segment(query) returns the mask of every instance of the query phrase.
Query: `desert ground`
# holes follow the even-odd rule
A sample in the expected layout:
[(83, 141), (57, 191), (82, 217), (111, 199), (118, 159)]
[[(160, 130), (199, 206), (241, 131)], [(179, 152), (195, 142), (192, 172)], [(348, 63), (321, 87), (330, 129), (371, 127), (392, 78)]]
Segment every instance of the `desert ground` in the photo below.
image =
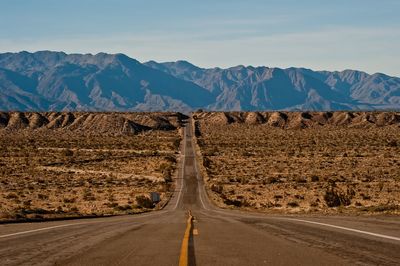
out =
[[(195, 112), (193, 116), (199, 167), (211, 199), (220, 207), (282, 213), (400, 213), (400, 114), (393, 112), (232, 112)], [(1, 112), (0, 120), (0, 221), (18, 221), (130, 214), (159, 209), (167, 202), (173, 191), (177, 165), (180, 158), (179, 148), (182, 137), (183, 120), (187, 117), (179, 113), (99, 113), (77, 112), (49, 112), (45, 113)], [(149, 196), (150, 191), (159, 193), (161, 202), (153, 204)]]
[[(0, 221), (18, 221), (126, 214), (136, 213), (160, 208), (165, 204), (174, 189), (173, 182), (179, 156), (179, 147), (181, 140), (183, 115), (178, 113), (116, 113), (54, 112), (42, 113), (2, 112), (0, 118)], [(159, 192), (161, 202), (153, 204), (149, 196), (149, 192)]]
[(392, 112), (212, 112), (195, 112), (193, 116), (200, 170), (205, 180), (209, 196), (219, 206), (225, 208), (254, 210), (277, 213), (331, 213), (400, 214), (400, 113)]

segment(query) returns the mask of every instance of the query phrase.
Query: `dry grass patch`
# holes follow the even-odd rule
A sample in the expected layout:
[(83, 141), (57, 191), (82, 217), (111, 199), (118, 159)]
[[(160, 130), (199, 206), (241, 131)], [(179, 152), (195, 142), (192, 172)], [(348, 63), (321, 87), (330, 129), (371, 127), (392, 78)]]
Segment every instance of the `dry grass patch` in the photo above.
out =
[[(400, 121), (386, 124), (364, 123), (360, 117), (383, 117), (382, 113), (356, 113), (350, 122), (337, 125), (328, 119), (324, 124), (309, 123), (307, 127), (292, 127), (302, 113), (287, 113), (287, 120), (275, 123), (276, 115), (268, 113), (259, 114), (265, 118), (251, 123), (247, 122), (246, 117), (252, 118), (251, 113), (196, 113), (196, 134), (202, 157), (201, 162), (207, 184), (211, 195), (217, 204), (224, 207), (236, 207), (289, 213), (308, 212), (379, 212), (400, 213)], [(310, 122), (318, 115), (324, 117), (323, 113), (311, 113)], [(331, 113), (331, 119), (344, 116), (340, 113)], [(394, 117), (389, 113), (388, 117)]]
[[(159, 208), (167, 201), (172, 192), (173, 180), (179, 156), (179, 145), (181, 137), (180, 124), (173, 128), (148, 128), (143, 131), (123, 134), (112, 131), (99, 134), (92, 130), (77, 128), (70, 129), (66, 128), (51, 129), (47, 128), (4, 129), (0, 130), (0, 220), (18, 220), (88, 216), (95, 216), (136, 213)], [(159, 192), (162, 201), (157, 204), (148, 204), (149, 192)], [(45, 117), (51, 117), (51, 113), (47, 113)], [(25, 114), (26, 117), (32, 117), (32, 114)], [(136, 118), (140, 118), (140, 114), (135, 114)]]

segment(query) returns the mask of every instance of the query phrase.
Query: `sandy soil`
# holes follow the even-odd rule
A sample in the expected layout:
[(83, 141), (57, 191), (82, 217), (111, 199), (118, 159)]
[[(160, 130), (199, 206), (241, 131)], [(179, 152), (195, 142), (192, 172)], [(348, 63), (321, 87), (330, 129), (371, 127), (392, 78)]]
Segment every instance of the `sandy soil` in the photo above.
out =
[(241, 208), (272, 212), (297, 213), (311, 212), (338, 213), (391, 213), (400, 214), (400, 113), (381, 112), (293, 113), (278, 112), (228, 113), (195, 113), (195, 129), (203, 173), (211, 196), (218, 205), (229, 208)]
[[(179, 149), (182, 127), (181, 115), (172, 113), (15, 113), (0, 113), (0, 160), (0, 221), (71, 217), (82, 216), (95, 216), (136, 213), (162, 207), (171, 195), (177, 162), (180, 157)], [(150, 202), (149, 192), (159, 192), (162, 201), (156, 205)], [(125, 129), (131, 124), (130, 130)]]

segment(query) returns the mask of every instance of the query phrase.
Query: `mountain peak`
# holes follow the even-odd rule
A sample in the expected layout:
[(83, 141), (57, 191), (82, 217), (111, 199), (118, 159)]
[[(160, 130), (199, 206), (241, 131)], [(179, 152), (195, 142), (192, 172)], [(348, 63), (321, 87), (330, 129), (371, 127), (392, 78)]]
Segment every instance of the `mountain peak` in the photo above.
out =
[(192, 68), (200, 68), (191, 63), (185, 60), (179, 60), (175, 62), (177, 63), (176, 64), (183, 67)]
[(167, 65), (171, 67), (188, 70), (197, 70), (201, 69), (201, 68), (187, 61), (183, 60), (179, 60), (175, 62), (169, 62), (161, 63)]

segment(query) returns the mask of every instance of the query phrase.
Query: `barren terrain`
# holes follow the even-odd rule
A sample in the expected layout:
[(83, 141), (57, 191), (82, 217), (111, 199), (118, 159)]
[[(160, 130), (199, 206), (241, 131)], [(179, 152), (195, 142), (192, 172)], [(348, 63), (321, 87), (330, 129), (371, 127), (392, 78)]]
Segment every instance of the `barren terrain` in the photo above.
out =
[(228, 113), (216, 112), (212, 113), (196, 112), (193, 117), (200, 158), (200, 166), (211, 198), (221, 207), (249, 209), (272, 212), (299, 213), (323, 212), (328, 213), (400, 213), (400, 113), (388, 112), (274, 112), (234, 112)]
[[(173, 187), (173, 180), (178, 159), (183, 115), (176, 113), (54, 113), (29, 113), (14, 112), (0, 114), (0, 221), (21, 220), (33, 220), (37, 219), (111, 215), (141, 212), (159, 208), (167, 201)], [(159, 192), (162, 202), (153, 205), (149, 197), (149, 192)]]

